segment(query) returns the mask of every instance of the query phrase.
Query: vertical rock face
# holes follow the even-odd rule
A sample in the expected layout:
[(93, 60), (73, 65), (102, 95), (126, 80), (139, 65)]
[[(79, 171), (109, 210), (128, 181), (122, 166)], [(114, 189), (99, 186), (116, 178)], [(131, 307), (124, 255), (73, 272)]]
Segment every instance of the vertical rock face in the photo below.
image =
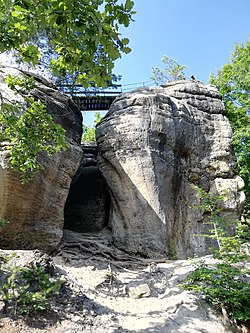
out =
[[(64, 221), (64, 206), (66, 201), (72, 178), (75, 174), (78, 168), (82, 155), (80, 144), (82, 128), (82, 117), (80, 112), (71, 99), (53, 88), (45, 81), (38, 77), (36, 83), (36, 87), (32, 93), (33, 96), (42, 100), (47, 106), (48, 113), (52, 114), (56, 122), (62, 125), (66, 130), (66, 138), (68, 146), (67, 150), (51, 157), (43, 156), (42, 161), (45, 170), (35, 176), (33, 180), (23, 185), (20, 182), (18, 174), (12, 172), (7, 169), (8, 159), (8, 143), (1, 143), (0, 150), (0, 217), (9, 221), (10, 223), (0, 231), (0, 244), (1, 248), (20, 249), (33, 249), (37, 248), (48, 252), (54, 249), (62, 237), (62, 232)], [(21, 76), (22, 72), (13, 69), (3, 68), (0, 77), (0, 91), (11, 100), (16, 99), (12, 92), (8, 89), (7, 85), (4, 81), (4, 77), (9, 73), (13, 75)]]
[(244, 196), (241, 191), (244, 185), (242, 179), (236, 175), (236, 166), (231, 147), (231, 130), (220, 95), (214, 87), (194, 81), (177, 81), (164, 86), (144, 89), (124, 94), (117, 98), (107, 115), (97, 127), (97, 141), (99, 152), (98, 162), (109, 188), (111, 199), (110, 226), (112, 228), (115, 244), (129, 252), (152, 257), (160, 255), (177, 256), (181, 258), (197, 255), (207, 254), (209, 244), (204, 237), (198, 235), (205, 231), (203, 212), (194, 208), (199, 200), (195, 186), (199, 186), (206, 190), (215, 189), (220, 193), (228, 191), (224, 209), (234, 216), (240, 213), (244, 200)]
[(79, 168), (72, 182), (65, 207), (65, 221), (64, 228), (79, 232), (92, 232), (101, 231), (108, 224), (110, 197), (104, 180), (97, 165), (96, 159), (97, 155), (97, 148), (95, 143), (86, 143), (82, 145), (83, 153), (83, 157)]

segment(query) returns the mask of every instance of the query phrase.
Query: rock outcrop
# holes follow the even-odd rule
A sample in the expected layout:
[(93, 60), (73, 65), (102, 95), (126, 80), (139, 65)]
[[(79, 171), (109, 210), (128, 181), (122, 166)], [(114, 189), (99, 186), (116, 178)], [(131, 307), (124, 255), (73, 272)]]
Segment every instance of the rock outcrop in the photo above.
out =
[(64, 227), (67, 229), (79, 232), (97, 232), (102, 230), (108, 223), (109, 213), (110, 197), (106, 187), (106, 185), (101, 173), (97, 165), (96, 156), (97, 158), (97, 148), (95, 143), (87, 143), (82, 144), (83, 156), (80, 166), (72, 182), (67, 200), (65, 206), (65, 222)]
[[(68, 194), (72, 179), (76, 172), (80, 163), (82, 155), (80, 144), (82, 129), (82, 117), (81, 113), (71, 99), (58, 91), (46, 81), (36, 77), (36, 88), (30, 93), (36, 98), (40, 99), (46, 104), (48, 113), (52, 114), (55, 122), (61, 124), (66, 131), (66, 138), (68, 146), (67, 150), (51, 157), (43, 156), (42, 159), (44, 170), (38, 174), (29, 182), (23, 185), (20, 182), (18, 173), (14, 173), (7, 169), (8, 161), (8, 143), (1, 143), (0, 150), (0, 218), (4, 218), (10, 222), (6, 227), (0, 231), (0, 240), (1, 248), (16, 249), (33, 249), (37, 248), (48, 252), (54, 249), (62, 237), (64, 220), (64, 207)], [(22, 76), (22, 72), (18, 70), (10, 68), (1, 68), (0, 79), (0, 93), (11, 100), (15, 100), (16, 97), (4, 81), (7, 74)]]
[(201, 235), (206, 228), (204, 212), (195, 208), (200, 202), (195, 185), (208, 191), (214, 189), (219, 193), (228, 193), (223, 209), (234, 217), (240, 213), (245, 198), (242, 192), (243, 182), (237, 175), (236, 164), (231, 145), (231, 128), (225, 112), (221, 97), (215, 87), (195, 81), (177, 81), (163, 86), (141, 89), (118, 97), (105, 117), (97, 127), (97, 141), (99, 153), (98, 164), (106, 180), (111, 196), (110, 224), (116, 245), (125, 251), (151, 257), (162, 255), (173, 257), (186, 258), (190, 256), (207, 254), (209, 241)]

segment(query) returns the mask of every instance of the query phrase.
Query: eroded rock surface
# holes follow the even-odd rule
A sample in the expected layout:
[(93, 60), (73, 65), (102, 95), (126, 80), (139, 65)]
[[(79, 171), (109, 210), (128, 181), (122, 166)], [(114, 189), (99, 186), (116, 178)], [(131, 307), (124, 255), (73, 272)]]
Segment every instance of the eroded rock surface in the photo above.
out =
[(231, 144), (232, 131), (219, 94), (215, 87), (195, 81), (177, 81), (164, 86), (154, 87), (123, 94), (117, 98), (107, 115), (97, 127), (97, 141), (99, 152), (98, 162), (109, 188), (111, 197), (110, 225), (117, 246), (129, 252), (151, 257), (162, 255), (183, 258), (195, 255), (203, 255), (207, 253), (209, 245), (208, 241), (200, 235), (205, 228), (203, 212), (194, 208), (200, 202), (195, 186), (199, 186), (208, 191), (214, 187), (220, 193), (227, 191), (230, 200), (225, 201), (224, 209), (234, 217), (241, 211), (244, 197), (241, 191), (244, 185), (242, 180), (237, 175), (236, 165)]
[[(62, 236), (64, 219), (64, 208), (72, 178), (75, 174), (79, 165), (82, 155), (80, 144), (82, 129), (82, 115), (76, 106), (69, 97), (61, 93), (44, 80), (37, 78), (36, 83), (36, 87), (32, 92), (33, 96), (43, 101), (47, 106), (48, 113), (52, 114), (56, 122), (62, 125), (66, 132), (66, 138), (68, 145), (68, 149), (51, 157), (46, 156), (42, 157), (43, 171), (35, 176), (33, 180), (26, 184), (20, 184), (19, 174), (11, 172), (7, 169), (8, 159), (8, 143), (1, 143), (0, 150), (0, 217), (5, 219), (10, 222), (0, 233), (0, 243), (2, 248), (17, 249), (33, 249), (37, 248), (48, 252), (52, 250), (56, 247)], [(21, 76), (22, 72), (9, 68), (1, 68), (0, 79), (0, 90), (3, 95), (11, 100), (16, 98), (11, 90), (9, 90), (4, 80), (8, 73), (14, 75)]]

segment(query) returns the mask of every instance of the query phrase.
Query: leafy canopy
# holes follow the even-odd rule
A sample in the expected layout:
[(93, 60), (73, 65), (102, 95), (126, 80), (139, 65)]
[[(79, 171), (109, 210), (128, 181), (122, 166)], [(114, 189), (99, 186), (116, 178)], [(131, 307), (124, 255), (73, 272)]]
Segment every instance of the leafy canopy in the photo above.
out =
[(121, 56), (122, 52), (128, 53), (130, 51), (128, 38), (121, 38), (118, 31), (120, 25), (127, 27), (132, 19), (134, 2), (130, 0), (126, 0), (124, 4), (116, 0), (4, 0), (0, 0), (0, 52), (9, 51), (13, 50), (24, 61), (33, 65), (37, 65), (41, 56), (38, 45), (41, 40), (45, 41), (54, 53), (49, 65), (55, 76), (62, 74), (79, 72), (78, 76), (78, 80), (86, 87), (93, 83), (97, 86), (105, 86), (107, 80), (111, 79), (112, 70), (114, 66), (114, 61)]
[(8, 142), (10, 153), (9, 163), (14, 171), (21, 170), (21, 179), (23, 182), (31, 178), (32, 174), (42, 169), (42, 165), (38, 162), (38, 155), (45, 151), (49, 156), (61, 150), (66, 149), (66, 144), (64, 139), (65, 131), (60, 125), (54, 123), (52, 116), (47, 113), (45, 105), (40, 100), (35, 101), (33, 97), (23, 94), (23, 89), (29, 90), (34, 88), (35, 82), (34, 78), (20, 77), (8, 75), (6, 79), (8, 86), (23, 98), (23, 102), (17, 101), (8, 102), (2, 95), (0, 114), (0, 141), (4, 142)]
[(162, 70), (158, 67), (153, 67), (152, 70), (151, 78), (157, 85), (160, 84), (164, 84), (169, 81), (185, 79), (185, 69), (188, 67), (184, 65), (179, 65), (176, 60), (170, 58), (166, 56), (165, 56), (161, 59), (165, 67)]
[[(112, 70), (114, 66), (114, 61), (124, 53), (131, 52), (128, 46), (129, 40), (120, 36), (119, 27), (123, 25), (127, 27), (132, 20), (134, 1), (126, 0), (122, 3), (116, 0), (0, 0), (0, 53), (8, 51), (14, 52), (15, 56), (23, 63), (27, 63), (32, 67), (43, 64), (44, 58), (41, 46), (46, 44), (48, 65), (48, 70), (52, 72), (54, 77), (74, 77), (74, 82), (83, 84), (85, 88), (90, 86), (105, 87), (112, 78)], [(14, 170), (20, 170), (23, 175), (23, 180), (30, 178), (33, 173), (40, 170), (42, 166), (39, 161), (39, 156), (45, 151), (49, 156), (67, 147), (64, 136), (65, 132), (60, 125), (55, 125), (51, 116), (47, 114), (46, 107), (39, 101), (35, 100), (29, 95), (35, 83), (24, 75), (23, 79), (9, 76), (6, 81), (10, 89), (21, 96), (22, 102), (6, 101), (0, 93), (0, 142), (9, 141), (10, 165)]]
[(218, 87), (218, 89), (222, 96), (233, 131), (233, 145), (237, 158), (240, 176), (245, 180), (245, 190), (247, 198), (246, 209), (249, 213), (250, 207), (250, 95), (250, 40), (248, 40), (246, 44), (236, 44), (230, 59), (216, 74), (212, 74), (210, 78), (210, 82)]

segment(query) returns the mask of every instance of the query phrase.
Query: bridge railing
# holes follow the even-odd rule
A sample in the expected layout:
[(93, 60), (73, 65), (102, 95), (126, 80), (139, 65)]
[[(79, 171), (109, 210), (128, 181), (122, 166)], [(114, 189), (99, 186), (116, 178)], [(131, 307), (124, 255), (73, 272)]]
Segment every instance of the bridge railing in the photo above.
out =
[(61, 85), (59, 89), (65, 93), (65, 94), (70, 95), (81, 111), (90, 111), (109, 110), (112, 103), (117, 96), (122, 93), (122, 85), (117, 85), (109, 86), (105, 89), (86, 89), (80, 85), (68, 85), (64, 84), (66, 85)]

